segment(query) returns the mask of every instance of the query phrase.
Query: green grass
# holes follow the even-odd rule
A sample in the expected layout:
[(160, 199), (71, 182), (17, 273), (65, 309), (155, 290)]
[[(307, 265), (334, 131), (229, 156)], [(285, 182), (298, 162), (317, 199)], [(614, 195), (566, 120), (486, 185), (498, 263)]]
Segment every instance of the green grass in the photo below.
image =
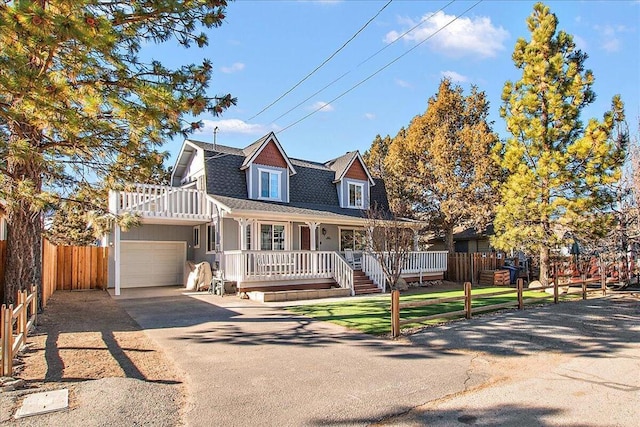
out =
[[(390, 303), (391, 299), (389, 294), (369, 298), (353, 299), (342, 302), (306, 305), (288, 306), (287, 310), (299, 314), (325, 321), (331, 322), (369, 334), (378, 335), (390, 333), (391, 324)], [(448, 302), (421, 307), (403, 308), (400, 315), (401, 320), (405, 320), (456, 311), (464, 309), (464, 302), (460, 301)], [(495, 304), (499, 304), (517, 300), (516, 293), (506, 295), (483, 297), (475, 297), (484, 294), (508, 290), (504, 287), (491, 287), (487, 288), (477, 288), (472, 291), (473, 299), (472, 304), (473, 308)], [(453, 290), (437, 292), (428, 289), (425, 293), (404, 295), (399, 298), (401, 302), (419, 301), (460, 296), (464, 295), (464, 290)], [(456, 318), (444, 318), (404, 325), (403, 328), (408, 328), (433, 324)], [(540, 291), (524, 291), (524, 299), (542, 295)], [(552, 300), (552, 295), (547, 294), (550, 298), (537, 300), (541, 303)]]

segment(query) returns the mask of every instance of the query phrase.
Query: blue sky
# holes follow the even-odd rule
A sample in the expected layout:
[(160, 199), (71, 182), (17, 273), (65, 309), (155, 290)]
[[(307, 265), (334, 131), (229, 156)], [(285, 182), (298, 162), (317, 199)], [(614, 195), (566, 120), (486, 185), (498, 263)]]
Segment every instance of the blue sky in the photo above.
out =
[[(203, 114), (204, 130), (193, 135), (194, 140), (212, 141), (214, 127), (218, 126), (217, 143), (242, 148), (273, 129), (289, 157), (325, 161), (355, 149), (366, 151), (377, 134), (393, 136), (415, 116), (424, 112), (428, 98), (434, 95), (442, 78), (447, 75), (467, 91), (473, 83), (488, 96), (494, 129), (505, 139), (504, 124), (498, 113), (501, 91), (506, 80), (517, 80), (521, 77), (510, 58), (518, 37), (529, 38), (525, 20), (531, 13), (534, 2), (520, 1), (429, 1), (394, 0), (354, 39), (330, 61), (289, 94), (262, 113), (258, 113), (282, 95), (336, 51), (389, 1), (279, 1), (237, 0), (228, 6), (224, 25), (209, 32), (210, 44), (204, 49), (175, 50), (167, 46), (153, 48), (148, 53), (172, 66), (210, 58), (214, 65), (214, 76), (210, 90), (212, 95), (229, 93), (238, 98), (238, 103), (219, 118)], [(594, 72), (597, 101), (585, 111), (583, 119), (601, 116), (609, 107), (613, 94), (622, 95), (631, 129), (637, 133), (640, 114), (640, 1), (546, 1), (559, 20), (559, 28), (573, 35), (578, 47), (589, 55), (586, 66)], [(168, 164), (172, 165), (183, 140), (177, 138), (164, 146), (171, 154)], [(393, 44), (389, 42), (429, 16), (421, 26)], [(337, 79), (335, 83), (320, 93), (315, 93)], [(438, 34), (431, 35), (447, 24)]]

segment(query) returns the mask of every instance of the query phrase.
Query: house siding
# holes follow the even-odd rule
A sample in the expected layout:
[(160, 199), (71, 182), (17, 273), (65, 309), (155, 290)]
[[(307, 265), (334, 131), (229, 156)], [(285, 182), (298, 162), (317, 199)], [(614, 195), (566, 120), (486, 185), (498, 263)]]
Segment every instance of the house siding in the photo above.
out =
[(250, 198), (255, 199), (260, 199), (260, 170), (266, 170), (274, 172), (280, 172), (281, 181), (280, 182), (281, 187), (280, 190), (281, 202), (288, 202), (289, 198), (289, 178), (288, 169), (276, 167), (252, 164), (250, 168), (248, 177), (249, 179), (248, 185), (250, 185)]
[(368, 179), (367, 173), (366, 173), (364, 168), (358, 159), (356, 158), (350, 167), (347, 171), (345, 175), (346, 178), (351, 178), (356, 180), (360, 180), (367, 181)]
[(231, 218), (223, 218), (222, 221), (222, 247), (224, 251), (238, 250), (240, 249), (239, 232), (239, 223), (235, 220)]
[(363, 185), (363, 209), (368, 209), (370, 200), (369, 182), (360, 180), (350, 179), (344, 178), (338, 185), (340, 193), (339, 198), (340, 198), (341, 206), (348, 209), (349, 185), (350, 183)]
[[(193, 260), (194, 255), (193, 240), (193, 226), (178, 226), (154, 224), (148, 224), (135, 227), (127, 231), (121, 231), (120, 237), (121, 241), (183, 241), (187, 243), (187, 260)], [(109, 250), (109, 269), (108, 273), (109, 281), (109, 287), (115, 286), (115, 269), (114, 250)], [(113, 247), (114, 239), (113, 231), (108, 237), (108, 246)], [(201, 245), (203, 243), (201, 234)]]
[(261, 151), (252, 163), (266, 166), (270, 166), (280, 168), (288, 168), (287, 162), (274, 142), (269, 142)]

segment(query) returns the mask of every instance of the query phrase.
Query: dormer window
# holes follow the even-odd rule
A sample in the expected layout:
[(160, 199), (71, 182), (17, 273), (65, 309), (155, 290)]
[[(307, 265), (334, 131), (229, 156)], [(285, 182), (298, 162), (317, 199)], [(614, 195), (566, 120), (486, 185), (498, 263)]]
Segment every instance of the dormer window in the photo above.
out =
[(356, 208), (363, 209), (363, 198), (364, 184), (350, 183), (348, 185), (348, 208)]
[(261, 169), (259, 169), (259, 194), (261, 199), (277, 200), (281, 200), (281, 188), (280, 184), (281, 178), (281, 171), (276, 171)]

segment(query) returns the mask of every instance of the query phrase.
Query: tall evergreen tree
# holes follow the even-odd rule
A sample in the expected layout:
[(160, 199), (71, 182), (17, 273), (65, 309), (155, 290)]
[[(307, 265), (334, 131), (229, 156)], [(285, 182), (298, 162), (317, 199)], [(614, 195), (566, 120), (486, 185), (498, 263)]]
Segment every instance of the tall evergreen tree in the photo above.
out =
[(0, 136), (0, 198), (5, 199), (9, 226), (4, 301), (13, 303), (17, 290), (41, 281), (40, 255), (43, 209), (57, 205), (80, 186), (87, 188), (104, 180), (119, 183), (131, 177), (132, 163), (139, 169), (158, 161), (156, 147), (172, 136), (198, 128), (199, 122), (186, 122), (187, 115), (195, 117), (206, 111), (217, 115), (236, 102), (230, 95), (212, 96), (207, 91), (213, 68), (210, 61), (170, 69), (157, 60), (143, 61), (140, 54), (142, 44), (175, 41), (186, 47), (207, 45), (207, 36), (195, 30), (220, 26), (225, 18), (226, 0), (183, 1), (179, 0), (113, 1), (88, 0), (0, 1)]
[(488, 120), (489, 104), (484, 93), (473, 87), (470, 94), (465, 96), (460, 86), (453, 86), (449, 80), (443, 79), (437, 94), (429, 100), (427, 109), (423, 115), (414, 118), (406, 131), (397, 135), (388, 151), (387, 168), (400, 177), (407, 190), (415, 216), (428, 222), (435, 232), (444, 232), (446, 249), (454, 252), (453, 233), (455, 227), (461, 225), (482, 229), (490, 222), (495, 200), (493, 182), (500, 177), (498, 166), (490, 154), (498, 140)]
[(504, 145), (497, 148), (502, 166), (509, 175), (501, 189), (502, 202), (497, 209), (493, 246), (507, 250), (515, 248), (540, 255), (540, 281), (547, 284), (550, 251), (561, 239), (563, 234), (595, 233), (602, 231), (598, 226), (606, 216), (596, 215), (616, 200), (611, 185), (620, 178), (620, 169), (625, 157), (626, 133), (615, 131), (624, 119), (623, 104), (618, 96), (613, 98), (612, 110), (606, 113), (602, 121), (591, 119), (585, 127), (580, 119), (581, 110), (596, 99), (592, 87), (594, 80), (592, 72), (585, 69), (586, 54), (576, 49), (572, 36), (557, 29), (558, 20), (543, 3), (537, 3), (527, 21), (531, 37), (529, 41), (522, 38), (517, 41), (513, 55), (514, 64), (522, 71), (522, 78), (516, 82), (506, 82), (502, 96), (501, 114), (511, 135)]

